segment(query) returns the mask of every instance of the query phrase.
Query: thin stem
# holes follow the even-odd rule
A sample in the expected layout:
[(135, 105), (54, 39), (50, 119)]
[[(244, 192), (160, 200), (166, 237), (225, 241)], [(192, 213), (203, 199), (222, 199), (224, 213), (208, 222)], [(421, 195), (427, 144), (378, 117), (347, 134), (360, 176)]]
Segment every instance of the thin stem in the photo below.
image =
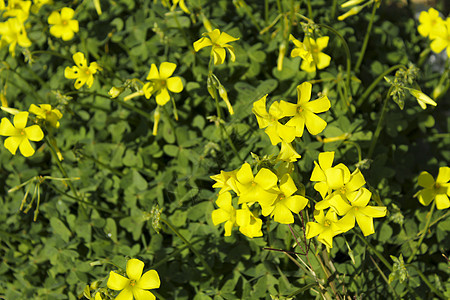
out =
[(123, 101), (113, 98), (110, 97), (110, 96), (94, 92), (86, 91), (73, 91), (71, 92), (65, 93), (64, 96), (76, 94), (87, 94), (101, 97), (107, 99), (108, 99), (114, 102), (143, 116), (150, 120), (151, 120), (152, 116), (136, 107), (133, 106)]
[(360, 233), (356, 233), (356, 234), (369, 248), (381, 261), (392, 273), (393, 268), (391, 264), (384, 258), (382, 254), (373, 247)]
[(189, 40), (187, 39), (187, 35), (184, 30), (181, 26), (181, 25), (178, 19), (177, 14), (176, 12), (173, 12), (174, 19), (177, 25), (177, 26), (181, 33), (185, 41), (188, 48), (192, 49), (193, 47)]
[[(50, 151), (53, 156), (55, 161), (63, 176), (63, 177), (68, 178), (70, 177), (68, 175), (61, 163), (56, 152), (52, 144), (48, 139), (47, 136), (44, 136), (45, 142), (48, 146), (50, 149)], [(77, 199), (81, 200), (81, 198), (73, 185), (71, 180), (68, 180), (66, 181)]]
[(375, 2), (374, 1), (372, 12), (369, 23), (367, 28), (365, 37), (361, 51), (356, 64), (355, 67), (355, 72), (358, 72), (361, 64), (363, 60), (368, 43), (372, 28), (376, 11), (377, 7), (377, 3)]
[(356, 104), (357, 107), (360, 107), (364, 101), (372, 92), (378, 83), (387, 75), (393, 71), (403, 67), (404, 69), (404, 65), (399, 64), (390, 68), (378, 76), (366, 90), (358, 100)]
[(38, 51), (34, 51), (30, 52), (31, 57), (32, 56), (36, 54), (46, 54), (59, 57), (67, 60), (71, 62), (72, 62), (72, 58), (61, 54), (60, 53), (55, 51), (41, 50), (36, 50)]
[(207, 263), (206, 262), (201, 254), (193, 247), (191, 243), (184, 238), (175, 227), (171, 225), (168, 221), (162, 218), (160, 220), (164, 223), (181, 239), (197, 257), (200, 261), (204, 267), (207, 272), (213, 277), (215, 277), (214, 273)]
[(438, 290), (437, 290), (435, 286), (430, 283), (429, 281), (421, 271), (419, 268), (414, 265), (408, 265), (411, 266), (416, 270), (418, 274), (426, 285), (430, 288), (430, 290), (436, 294), (439, 297), (443, 299), (448, 299), (447, 297)]
[(391, 285), (388, 279), (382, 271), (381, 269), (372, 257), (373, 256), (369, 255), (370, 258), (380, 274), (385, 282), (386, 282), (389, 287), (391, 291), (395, 296), (395, 299), (399, 299), (399, 297), (398, 295)]
[(331, 20), (334, 20), (336, 12), (337, 2), (337, 0), (333, 0), (332, 6), (331, 9)]
[(357, 149), (358, 157), (358, 163), (361, 163), (362, 158), (362, 154), (360, 153), (362, 153), (361, 148), (356, 142), (348, 141), (344, 141), (344, 144), (348, 144), (353, 146)]
[(351, 85), (350, 87), (351, 73), (351, 54), (348, 45), (346, 41), (340, 33), (333, 28), (327, 25), (323, 24), (317, 24), (321, 27), (325, 28), (334, 33), (334, 34), (340, 38), (343, 44), (346, 55), (347, 69), (347, 75), (345, 89), (348, 94), (348, 99), (351, 103), (352, 98)]
[(311, 19), (313, 19), (312, 13), (312, 9), (311, 2), (312, 1), (308, 0), (307, 1), (308, 17)]
[(407, 261), (407, 264), (410, 264), (419, 250), (422, 243), (427, 233), (430, 223), (435, 207), (435, 201), (433, 201), (429, 213), (427, 214), (427, 218), (425, 227), (424, 232), (421, 236), (417, 245), (414, 251)]
[(376, 130), (372, 138), (372, 141), (369, 150), (367, 158), (371, 159), (378, 139), (383, 126), (383, 123), (387, 109), (388, 99), (389, 101), (391, 91), (393, 87), (391, 86), (385, 98), (382, 110), (380, 116), (377, 126)]

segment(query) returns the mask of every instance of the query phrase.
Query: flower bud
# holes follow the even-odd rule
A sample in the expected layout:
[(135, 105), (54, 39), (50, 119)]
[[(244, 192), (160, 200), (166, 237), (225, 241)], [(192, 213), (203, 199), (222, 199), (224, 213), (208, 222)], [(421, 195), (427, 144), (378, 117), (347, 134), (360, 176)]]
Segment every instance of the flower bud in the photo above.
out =
[(341, 21), (349, 17), (357, 14), (362, 10), (363, 6), (356, 6), (351, 9), (344, 14), (339, 16), (338, 19), (340, 21)]
[(157, 135), (158, 127), (158, 126), (160, 119), (161, 115), (159, 110), (160, 106), (158, 105), (155, 110), (154, 113), (154, 118), (153, 135), (155, 136)]
[(112, 87), (108, 93), (109, 94), (111, 98), (117, 98), (124, 90), (124, 88), (123, 87), (119, 88), (115, 87)]
[(419, 90), (411, 89), (408, 91), (415, 97), (422, 109), (426, 109), (426, 104), (430, 105), (435, 106), (438, 104), (428, 96)]
[(231, 116), (232, 115), (234, 114), (234, 111), (230, 102), (229, 101), (228, 97), (227, 92), (223, 86), (224, 85), (220, 85), (218, 89), (220, 97), (223, 99), (227, 106), (228, 110)]

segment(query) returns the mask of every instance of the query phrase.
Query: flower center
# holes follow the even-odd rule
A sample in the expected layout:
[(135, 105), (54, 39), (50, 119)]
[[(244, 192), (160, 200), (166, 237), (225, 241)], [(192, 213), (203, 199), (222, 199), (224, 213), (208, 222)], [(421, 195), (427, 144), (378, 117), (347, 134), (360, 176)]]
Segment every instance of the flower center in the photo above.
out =
[(20, 130), (20, 135), (21, 135), (25, 136), (26, 134), (25, 130), (23, 129)]
[(136, 284), (136, 280), (131, 279), (130, 282), (130, 286), (134, 287)]
[(68, 25), (68, 21), (66, 20), (62, 20), (62, 24), (63, 26), (67, 26)]
[(327, 220), (325, 220), (324, 225), (325, 227), (329, 227), (331, 225), (331, 221)]
[(339, 191), (341, 194), (346, 194), (346, 187), (344, 186), (340, 188)]
[(305, 110), (304, 109), (302, 106), (298, 106), (297, 108), (297, 112), (300, 113), (301, 113)]

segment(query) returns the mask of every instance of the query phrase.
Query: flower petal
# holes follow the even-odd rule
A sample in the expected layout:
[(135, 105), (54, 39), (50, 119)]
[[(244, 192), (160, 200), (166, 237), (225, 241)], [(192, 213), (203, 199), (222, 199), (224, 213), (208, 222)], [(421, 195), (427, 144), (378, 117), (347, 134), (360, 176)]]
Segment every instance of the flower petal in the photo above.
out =
[(206, 37), (202, 37), (202, 38), (193, 43), (194, 49), (197, 52), (201, 49), (208, 46), (212, 46), (212, 43), (210, 39)]
[(308, 82), (301, 83), (303, 84), (297, 86), (298, 102), (299, 105), (302, 105), (309, 101), (311, 99), (312, 85), (312, 84)]
[(140, 280), (136, 283), (136, 287), (142, 289), (155, 289), (160, 287), (160, 279), (158, 274), (157, 271), (153, 270), (149, 270), (143, 274)]
[(255, 177), (254, 181), (260, 185), (263, 189), (268, 190), (276, 186), (278, 179), (278, 178), (273, 172), (266, 168), (261, 168)]
[(177, 66), (176, 64), (168, 62), (162, 62), (159, 69), (160, 79), (166, 79), (170, 77), (173, 73), (175, 70)]
[(437, 194), (435, 198), (436, 204), (436, 208), (440, 210), (445, 209), (450, 207), (450, 203), (449, 198), (446, 194)]
[(20, 112), (14, 116), (14, 121), (13, 119), (14, 125), (15, 128), (16, 126), (16, 129), (21, 129), (25, 128), (27, 121), (29, 113), (27, 112)]
[(224, 32), (222, 32), (219, 37), (216, 41), (216, 44), (223, 46), (223, 45), (228, 43), (231, 42), (238, 40), (239, 38), (232, 37), (232, 36)]
[(433, 177), (429, 173), (424, 171), (424, 172), (421, 173), (418, 178), (418, 185), (425, 188), (431, 188), (434, 186), (435, 182)]
[(120, 292), (118, 296), (116, 296), (115, 300), (133, 300), (133, 292), (130, 286), (128, 286)]
[(26, 157), (32, 156), (35, 152), (34, 148), (31, 145), (28, 139), (26, 138), (24, 138), (20, 144), (19, 147), (21, 154)]
[(321, 224), (313, 222), (308, 222), (306, 226), (306, 237), (307, 239), (311, 239), (313, 237), (318, 235), (323, 232), (323, 227)]
[(16, 153), (17, 149), (21, 143), (23, 139), (25, 139), (24, 137), (20, 136), (14, 136), (6, 139), (4, 143), (5, 148), (8, 149), (14, 156)]
[(435, 197), (436, 195), (434, 189), (424, 189), (418, 193), (418, 198), (420, 203), (425, 206), (428, 206)]
[(236, 178), (238, 182), (245, 185), (253, 181), (254, 179), (254, 178), (250, 164), (246, 163), (244, 163), (236, 174)]
[(0, 125), (0, 135), (7, 136), (15, 136), (20, 134), (20, 130), (15, 128), (11, 122), (5, 117), (3, 118), (2, 119)]
[(73, 9), (67, 7), (63, 7), (65, 8), (62, 8), (61, 13), (61, 19), (66, 20), (72, 19), (74, 15), (74, 13), (75, 13)]
[(316, 100), (308, 102), (302, 105), (302, 107), (309, 110), (314, 113), (321, 113), (329, 110), (331, 106), (331, 104), (327, 96), (324, 96)]
[(143, 290), (144, 289), (134, 288), (133, 290), (133, 294), (136, 300), (153, 300), (157, 298), (149, 291)]
[(332, 167), (333, 162), (334, 158), (335, 152), (323, 152), (319, 154), (318, 157), (319, 164), (323, 171), (324, 170), (325, 170)]
[(222, 64), (224, 61), (226, 56), (226, 52), (224, 48), (215, 46), (214, 45), (212, 51), (214, 58), (214, 64), (217, 65)]
[(166, 104), (166, 103), (170, 101), (170, 96), (168, 92), (167, 88), (162, 88), (156, 96), (156, 101), (158, 105), (162, 106)]
[(130, 281), (129, 279), (123, 276), (112, 271), (111, 270), (107, 283), (107, 287), (114, 290), (121, 290), (128, 286)]
[(350, 192), (351, 191), (355, 191), (362, 187), (366, 182), (365, 181), (364, 177), (360, 171), (359, 169), (356, 169), (351, 176), (350, 180), (346, 185), (346, 190)]
[(53, 11), (48, 18), (48, 22), (50, 25), (59, 24), (61, 23), (61, 18), (60, 14), (56, 11)]
[(76, 65), (81, 68), (86, 67), (87, 67), (87, 61), (84, 54), (82, 52), (78, 52), (73, 55), (73, 59)]
[(374, 232), (373, 218), (365, 215), (361, 213), (357, 213), (356, 216), (356, 220), (364, 235), (365, 236), (367, 236), (374, 233), (375, 231)]
[(312, 135), (316, 135), (320, 133), (324, 130), (327, 125), (327, 122), (323, 120), (323, 119), (311, 112), (307, 110), (304, 111), (305, 120), (305, 124), (308, 130)]
[(29, 139), (32, 141), (40, 141), (43, 139), (44, 135), (42, 129), (37, 125), (33, 125), (24, 129), (25, 132), (28, 139)]
[(387, 212), (387, 208), (383, 206), (365, 206), (367, 207), (360, 208), (359, 211), (367, 216), (369, 216), (375, 218), (383, 217), (385, 216)]
[(436, 179), (436, 183), (443, 184), (447, 183), (450, 179), (450, 167), (441, 167), (440, 166), (438, 175)]
[(72, 66), (74, 67), (66, 67), (64, 73), (65, 78), (72, 79), (78, 78), (80, 75), (80, 69), (76, 66)]
[(294, 195), (286, 199), (284, 204), (293, 212), (297, 214), (303, 209), (305, 208), (308, 203), (308, 199), (302, 196), (298, 195)]
[(182, 81), (180, 77), (172, 77), (167, 79), (167, 88), (172, 92), (176, 93), (180, 93), (183, 89), (183, 85)]
[(126, 272), (129, 279), (138, 281), (141, 277), (144, 266), (144, 263), (141, 261), (137, 259), (129, 259), (126, 266)]

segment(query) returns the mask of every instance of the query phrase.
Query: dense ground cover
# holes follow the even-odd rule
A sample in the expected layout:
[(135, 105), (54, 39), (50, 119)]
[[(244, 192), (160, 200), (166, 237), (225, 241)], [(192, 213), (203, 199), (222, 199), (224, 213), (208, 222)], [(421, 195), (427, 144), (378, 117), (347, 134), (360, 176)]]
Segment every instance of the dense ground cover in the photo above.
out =
[(419, 15), (420, 6), (404, 1), (185, 0), (0, 1), (0, 96), (2, 104), (0, 166), (0, 298), (11, 299), (165, 299), (450, 299), (449, 269), (450, 193), (449, 82), (450, 20), (443, 2)]

